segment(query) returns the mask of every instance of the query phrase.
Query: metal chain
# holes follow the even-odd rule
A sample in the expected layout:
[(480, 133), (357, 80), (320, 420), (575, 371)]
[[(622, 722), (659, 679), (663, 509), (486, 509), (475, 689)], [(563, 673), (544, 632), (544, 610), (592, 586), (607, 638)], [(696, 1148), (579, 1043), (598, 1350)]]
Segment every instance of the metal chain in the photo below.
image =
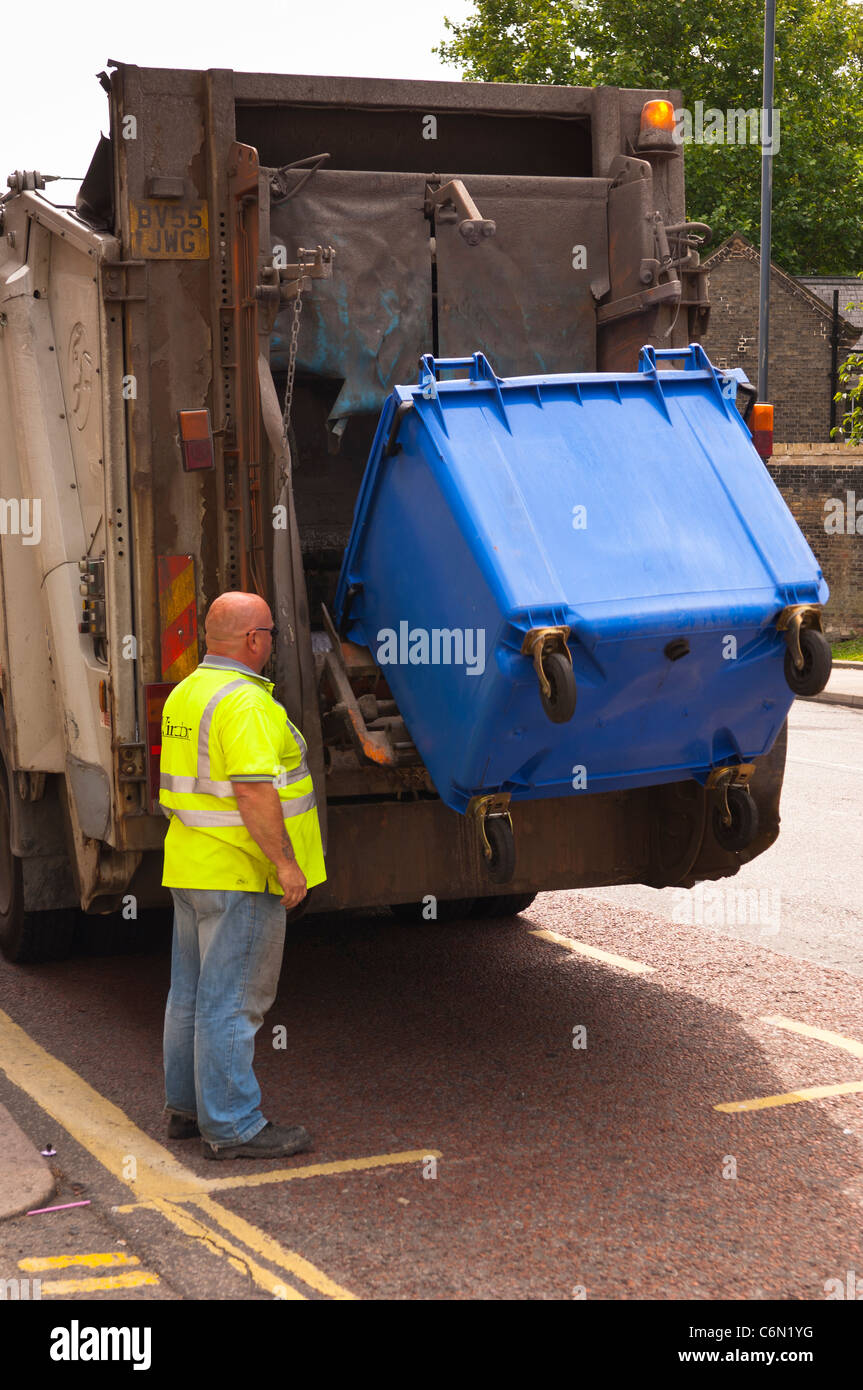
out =
[(302, 260), (299, 261), (300, 276), (297, 293), (294, 301), (289, 350), (287, 377), (282, 423), (282, 434), (283, 444), (287, 443), (290, 420), (296, 363), (300, 318), (302, 303)]

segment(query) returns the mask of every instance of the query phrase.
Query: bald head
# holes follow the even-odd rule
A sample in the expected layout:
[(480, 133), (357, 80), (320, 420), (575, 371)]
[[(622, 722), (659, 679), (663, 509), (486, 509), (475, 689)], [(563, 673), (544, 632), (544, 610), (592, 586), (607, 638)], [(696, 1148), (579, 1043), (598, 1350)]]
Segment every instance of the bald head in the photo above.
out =
[(211, 605), (205, 618), (205, 630), (208, 653), (222, 655), (240, 661), (260, 673), (269, 658), (272, 648), (272, 639), (269, 633), (273, 620), (269, 605), (259, 595), (240, 591), (229, 591), (218, 596)]

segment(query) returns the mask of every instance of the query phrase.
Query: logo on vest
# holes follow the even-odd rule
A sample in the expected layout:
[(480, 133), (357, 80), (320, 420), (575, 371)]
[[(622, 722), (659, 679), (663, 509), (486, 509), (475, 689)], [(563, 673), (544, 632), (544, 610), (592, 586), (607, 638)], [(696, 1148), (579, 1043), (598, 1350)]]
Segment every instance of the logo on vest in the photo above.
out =
[(188, 741), (191, 731), (191, 727), (181, 723), (172, 723), (168, 716), (163, 716), (162, 733), (163, 738), (174, 738)]

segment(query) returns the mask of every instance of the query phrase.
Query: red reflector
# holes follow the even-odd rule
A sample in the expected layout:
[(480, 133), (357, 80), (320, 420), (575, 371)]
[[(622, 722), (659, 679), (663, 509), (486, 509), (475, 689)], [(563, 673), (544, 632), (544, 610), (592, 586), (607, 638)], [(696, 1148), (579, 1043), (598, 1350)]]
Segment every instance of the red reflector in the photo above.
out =
[(212, 445), (211, 441), (189, 441), (183, 443), (184, 467), (186, 471), (193, 471), (205, 469), (210, 469), (214, 467), (214, 461)]

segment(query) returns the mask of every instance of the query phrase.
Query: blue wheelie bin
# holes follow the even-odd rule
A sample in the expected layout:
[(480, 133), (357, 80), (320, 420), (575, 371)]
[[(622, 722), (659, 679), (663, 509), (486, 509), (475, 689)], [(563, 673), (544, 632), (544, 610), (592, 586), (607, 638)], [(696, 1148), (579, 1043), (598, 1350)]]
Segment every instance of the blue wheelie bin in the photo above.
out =
[[(383, 408), (360, 491), (339, 581), (334, 615), (340, 634), (371, 649), (442, 800), (457, 812), (543, 797), (564, 797), (692, 779), (720, 790), (727, 848), (740, 848), (754, 836), (754, 803), (744, 788), (754, 759), (770, 750), (796, 694), (813, 694), (827, 682), (831, 658), (819, 617), (829, 593), (816, 559), (756, 451), (735, 401), (738, 381), (714, 368), (699, 344), (680, 350), (642, 349), (637, 372), (562, 374), (500, 379), (480, 352), (467, 359), (421, 359), (418, 385), (396, 387)], [(467, 369), (467, 377), (439, 380), (442, 369)], [(657, 368), (659, 357), (681, 360), (681, 367)]]

